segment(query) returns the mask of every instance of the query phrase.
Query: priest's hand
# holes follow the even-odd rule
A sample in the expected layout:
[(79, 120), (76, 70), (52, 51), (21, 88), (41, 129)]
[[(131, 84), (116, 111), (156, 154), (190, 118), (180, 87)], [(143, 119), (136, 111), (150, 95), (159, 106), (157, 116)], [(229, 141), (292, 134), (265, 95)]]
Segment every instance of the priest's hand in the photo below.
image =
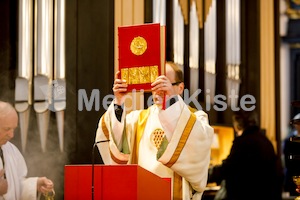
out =
[(0, 169), (0, 194), (1, 196), (7, 193), (8, 188), (8, 184), (7, 181), (4, 177), (4, 174), (5, 172), (3, 168), (1, 171)]
[(37, 181), (37, 190), (42, 193), (45, 194), (49, 192), (53, 192), (54, 190), (53, 191), (54, 186), (53, 182), (49, 179), (45, 177), (39, 177)]
[(166, 96), (166, 100), (175, 96), (177, 93), (169, 79), (164, 75), (162, 75), (158, 77), (157, 78), (152, 84), (151, 83), (153, 96), (154, 103), (158, 105), (162, 104), (162, 102), (165, 94)]
[(115, 75), (114, 85), (113, 86), (113, 90), (115, 98), (115, 104), (120, 105), (122, 105), (124, 103), (126, 94), (127, 94), (127, 89), (128, 85), (126, 81), (127, 80), (122, 80), (119, 78), (120, 74), (120, 71), (118, 71)]

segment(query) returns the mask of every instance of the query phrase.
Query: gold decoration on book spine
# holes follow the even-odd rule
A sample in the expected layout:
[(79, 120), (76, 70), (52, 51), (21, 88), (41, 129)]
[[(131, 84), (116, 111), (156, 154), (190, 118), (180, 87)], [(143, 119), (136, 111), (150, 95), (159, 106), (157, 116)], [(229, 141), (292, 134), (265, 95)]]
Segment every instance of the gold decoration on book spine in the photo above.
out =
[(140, 67), (122, 68), (121, 71), (121, 78), (122, 80), (126, 80), (128, 84), (142, 84), (151, 83), (155, 81), (158, 76), (158, 66), (156, 65), (154, 66), (144, 66)]
[(132, 53), (138, 56), (143, 54), (146, 51), (147, 47), (147, 42), (143, 37), (139, 36), (137, 37), (135, 37), (132, 41), (130, 45), (130, 49)]

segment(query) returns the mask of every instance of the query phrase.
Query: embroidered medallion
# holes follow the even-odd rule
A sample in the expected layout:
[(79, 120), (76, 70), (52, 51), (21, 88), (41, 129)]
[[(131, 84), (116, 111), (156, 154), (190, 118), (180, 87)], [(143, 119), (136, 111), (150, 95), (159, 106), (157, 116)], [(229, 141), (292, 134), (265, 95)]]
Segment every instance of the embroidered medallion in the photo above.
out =
[(164, 136), (165, 135), (163, 130), (159, 128), (155, 129), (151, 134), (151, 135), (150, 139), (153, 145), (158, 149), (159, 149), (163, 140)]
[(143, 54), (146, 51), (147, 47), (147, 42), (143, 37), (139, 36), (137, 37), (135, 37), (132, 41), (130, 45), (130, 49), (132, 53), (138, 56)]

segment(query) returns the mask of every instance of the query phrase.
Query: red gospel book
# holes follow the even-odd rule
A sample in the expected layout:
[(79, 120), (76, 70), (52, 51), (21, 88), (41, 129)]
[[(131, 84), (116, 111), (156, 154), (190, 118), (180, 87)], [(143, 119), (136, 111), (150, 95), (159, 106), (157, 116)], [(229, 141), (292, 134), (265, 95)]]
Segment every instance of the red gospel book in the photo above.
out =
[(150, 24), (135, 25), (129, 26), (124, 26), (118, 27), (119, 47), (119, 70), (121, 73), (121, 79), (127, 80), (128, 86), (128, 91), (130, 92), (134, 89), (137, 91), (143, 90), (147, 92), (147, 91), (151, 91), (151, 83), (160, 75), (165, 74), (165, 26), (162, 26), (158, 23), (152, 23)]

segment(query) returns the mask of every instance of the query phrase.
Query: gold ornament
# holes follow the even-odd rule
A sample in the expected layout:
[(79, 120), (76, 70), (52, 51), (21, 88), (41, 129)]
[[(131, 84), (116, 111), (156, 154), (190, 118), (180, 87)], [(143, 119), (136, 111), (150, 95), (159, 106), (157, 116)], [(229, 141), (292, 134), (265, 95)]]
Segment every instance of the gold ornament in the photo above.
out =
[(150, 81), (149, 67), (145, 66), (146, 67), (139, 67), (140, 80), (140, 84), (142, 84), (149, 83)]
[[(293, 177), (293, 181), (296, 185), (299, 190), (300, 188), (300, 176), (293, 176), (292, 179)], [(296, 200), (300, 200), (300, 196), (298, 196), (294, 199)], [(299, 193), (299, 192), (297, 189), (296, 191)]]
[(128, 82), (129, 77), (128, 73), (129, 75), (128, 68), (124, 68), (122, 69), (121, 70), (121, 78), (122, 80), (126, 80), (128, 84)]
[(48, 193), (42, 194), (44, 195), (44, 199), (47, 200), (54, 200), (55, 192), (53, 189), (51, 192), (46, 192)]
[(152, 133), (150, 138), (153, 145), (158, 149), (160, 148), (162, 142), (165, 135), (163, 130), (159, 128), (158, 128), (156, 129), (155, 129)]
[(143, 54), (146, 51), (147, 47), (147, 42), (143, 37), (139, 36), (137, 37), (135, 37), (132, 41), (130, 45), (130, 49), (132, 53), (138, 56)]
[(151, 83), (155, 81), (158, 76), (158, 66), (156, 65), (154, 66), (150, 66), (150, 79)]
[(140, 82), (139, 77), (139, 71), (138, 67), (131, 67), (133, 68), (129, 68), (129, 84), (138, 84), (140, 83), (139, 80)]

